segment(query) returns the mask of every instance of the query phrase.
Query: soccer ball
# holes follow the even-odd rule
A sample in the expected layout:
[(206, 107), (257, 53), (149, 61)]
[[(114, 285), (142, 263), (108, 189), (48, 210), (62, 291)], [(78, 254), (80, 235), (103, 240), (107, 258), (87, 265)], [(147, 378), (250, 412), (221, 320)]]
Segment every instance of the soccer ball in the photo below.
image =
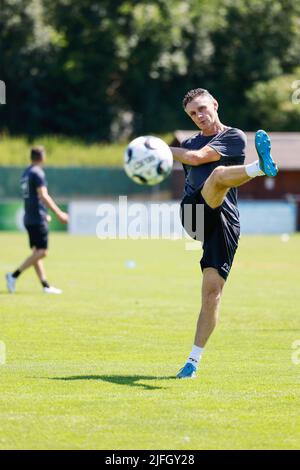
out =
[(135, 182), (142, 185), (155, 185), (163, 181), (170, 173), (172, 169), (173, 161), (172, 153), (168, 145), (162, 139), (152, 136), (141, 136), (131, 141), (128, 146), (124, 154), (124, 168), (127, 175)]

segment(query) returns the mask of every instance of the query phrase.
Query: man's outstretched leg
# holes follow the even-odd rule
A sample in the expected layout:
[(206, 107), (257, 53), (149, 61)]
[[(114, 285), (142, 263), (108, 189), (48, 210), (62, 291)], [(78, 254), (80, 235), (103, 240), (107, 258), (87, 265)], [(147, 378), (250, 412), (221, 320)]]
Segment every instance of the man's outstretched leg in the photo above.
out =
[(200, 313), (198, 320), (193, 348), (184, 367), (180, 371), (177, 376), (177, 378), (192, 378), (196, 376), (196, 371), (206, 344), (216, 325), (217, 325), (219, 313), (219, 307), (223, 288), (225, 281), (219, 274), (217, 270), (213, 268), (205, 268), (203, 271), (202, 294), (202, 303)]
[(272, 158), (270, 152), (271, 146), (269, 137), (265, 131), (259, 130), (256, 134), (255, 141), (256, 149), (258, 154), (259, 160), (247, 165), (231, 166), (227, 167), (223, 166), (219, 166), (214, 170), (206, 181), (201, 192), (202, 195), (207, 204), (213, 209), (219, 207), (222, 203), (229, 189), (231, 188), (240, 186), (246, 183), (256, 176), (268, 176), (273, 177), (277, 175), (278, 171), (277, 167)]

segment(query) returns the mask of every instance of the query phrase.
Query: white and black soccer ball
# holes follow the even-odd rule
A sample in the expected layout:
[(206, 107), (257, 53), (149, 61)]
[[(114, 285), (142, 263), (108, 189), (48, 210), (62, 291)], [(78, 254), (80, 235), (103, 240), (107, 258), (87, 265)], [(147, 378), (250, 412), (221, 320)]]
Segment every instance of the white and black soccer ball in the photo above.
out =
[(168, 145), (162, 139), (152, 136), (141, 136), (131, 141), (128, 146), (124, 154), (124, 168), (127, 175), (135, 182), (142, 185), (155, 185), (163, 181), (171, 172), (173, 164), (173, 158), (172, 153)]

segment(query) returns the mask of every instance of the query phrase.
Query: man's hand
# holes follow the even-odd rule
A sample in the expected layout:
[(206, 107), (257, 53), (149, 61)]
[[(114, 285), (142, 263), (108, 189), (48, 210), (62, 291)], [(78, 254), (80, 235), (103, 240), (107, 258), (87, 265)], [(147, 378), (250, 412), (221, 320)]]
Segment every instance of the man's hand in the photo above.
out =
[(54, 212), (60, 222), (64, 224), (67, 224), (69, 219), (68, 214), (60, 210), (60, 209), (48, 193), (47, 187), (46, 186), (42, 186), (38, 188), (37, 187), (37, 191), (39, 196), (43, 202), (48, 208)]
[(67, 224), (69, 220), (69, 217), (67, 213), (62, 211), (60, 211), (57, 215), (57, 217), (62, 224)]

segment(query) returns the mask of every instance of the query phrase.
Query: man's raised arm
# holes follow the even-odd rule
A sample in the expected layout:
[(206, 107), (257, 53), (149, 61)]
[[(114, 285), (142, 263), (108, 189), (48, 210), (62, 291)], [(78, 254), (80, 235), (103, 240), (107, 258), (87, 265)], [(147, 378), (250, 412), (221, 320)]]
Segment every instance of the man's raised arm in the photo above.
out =
[(187, 149), (180, 147), (170, 147), (174, 160), (177, 160), (178, 162), (193, 166), (203, 165), (205, 163), (216, 162), (221, 159), (221, 155), (208, 145), (199, 150), (193, 150)]
[(208, 144), (200, 150), (192, 150), (184, 148), (178, 147), (170, 147), (174, 159), (184, 164), (192, 166), (197, 166), (203, 164), (220, 160), (221, 156), (212, 148)]

